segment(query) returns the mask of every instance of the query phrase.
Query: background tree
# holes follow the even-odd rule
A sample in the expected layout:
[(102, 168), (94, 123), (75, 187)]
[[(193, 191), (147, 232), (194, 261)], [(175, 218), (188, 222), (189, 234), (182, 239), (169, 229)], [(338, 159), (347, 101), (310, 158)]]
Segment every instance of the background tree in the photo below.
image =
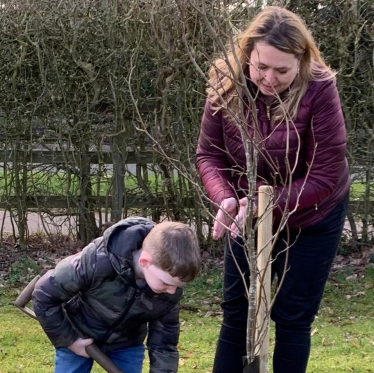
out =
[[(45, 222), (55, 221), (60, 216), (78, 217), (71, 227), (86, 242), (94, 237), (105, 222), (136, 213), (150, 216), (155, 220), (171, 218), (194, 223), (206, 248), (214, 247), (210, 238), (211, 216), (201, 206), (209, 203), (202, 195), (194, 168), (194, 156), (205, 95), (206, 81), (202, 78), (229, 35), (244, 26), (263, 2), (202, 0), (176, 2), (171, 0), (153, 1), (108, 0), (100, 2), (69, 0), (62, 2), (5, 0), (0, 10), (1, 60), (0, 103), (2, 166), (4, 173), (1, 204), (14, 223), (14, 231), (22, 245), (27, 246), (28, 229), (27, 222), (29, 211), (38, 212)], [(266, 3), (286, 6), (306, 19), (328, 62), (338, 73), (337, 77), (349, 134), (349, 156), (353, 175), (365, 188), (360, 198), (360, 204), (351, 205), (351, 222), (361, 223), (362, 241), (369, 242), (373, 239), (370, 228), (373, 214), (370, 200), (372, 196), (373, 76), (373, 1), (342, 1), (338, 3), (329, 1), (270, 1)], [(352, 233), (356, 225), (352, 223)]]

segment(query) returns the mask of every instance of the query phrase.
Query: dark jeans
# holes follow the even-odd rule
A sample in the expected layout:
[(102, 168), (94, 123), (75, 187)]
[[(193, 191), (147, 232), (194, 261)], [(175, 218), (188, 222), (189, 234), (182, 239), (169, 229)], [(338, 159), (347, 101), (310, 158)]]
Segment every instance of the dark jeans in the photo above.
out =
[[(280, 280), (283, 274), (286, 256), (282, 251), (286, 246), (285, 239), (292, 245), (288, 250), (287, 272), (271, 313), (271, 317), (275, 324), (275, 346), (273, 360), (273, 367), (274, 373), (305, 373), (309, 357), (311, 336), (311, 325), (318, 310), (328, 276), (341, 236), (347, 210), (348, 200), (348, 195), (324, 220), (300, 231), (290, 231), (288, 240), (286, 232), (282, 232), (273, 249), (273, 257), (277, 259), (272, 263), (272, 272)], [(245, 345), (248, 301), (245, 292), (243, 281), (230, 251), (230, 244), (237, 262), (245, 278), (249, 279), (249, 271), (246, 257), (242, 245), (226, 238), (225, 251), (224, 283), (223, 319), (214, 362), (213, 373), (243, 373), (242, 357), (246, 355), (246, 349)]]
[[(54, 373), (90, 373), (93, 365), (93, 359), (79, 356), (67, 348), (56, 348), (55, 363), (55, 368)], [(141, 373), (143, 364), (145, 347), (143, 344), (139, 346), (126, 348), (121, 350), (115, 350), (107, 352), (107, 356), (122, 370), (127, 373)]]

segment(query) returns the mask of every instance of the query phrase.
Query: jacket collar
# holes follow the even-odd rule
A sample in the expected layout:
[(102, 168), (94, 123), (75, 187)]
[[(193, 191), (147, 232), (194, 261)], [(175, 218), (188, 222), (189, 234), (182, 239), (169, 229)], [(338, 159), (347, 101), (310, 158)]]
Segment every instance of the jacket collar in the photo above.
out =
[[(264, 99), (264, 96), (259, 89), (257, 85), (255, 85), (249, 78), (247, 81), (247, 86), (249, 91), (251, 95), (256, 101), (258, 100), (262, 102), (265, 106), (269, 106), (270, 105), (267, 105)], [(290, 87), (289, 87), (284, 91), (279, 94), (279, 96), (281, 100), (282, 101), (286, 100), (292, 86), (292, 83)], [(271, 104), (272, 107), (277, 105), (279, 104), (279, 100), (276, 96), (274, 100)], [(243, 98), (248, 101), (248, 98)]]

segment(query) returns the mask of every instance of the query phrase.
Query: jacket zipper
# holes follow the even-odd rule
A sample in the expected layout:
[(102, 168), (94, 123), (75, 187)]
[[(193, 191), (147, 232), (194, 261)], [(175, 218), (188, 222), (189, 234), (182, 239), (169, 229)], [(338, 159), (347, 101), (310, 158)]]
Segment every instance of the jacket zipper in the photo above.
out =
[(270, 113), (271, 106), (270, 105), (266, 105), (266, 113), (269, 120), (270, 120), (270, 119), (271, 111)]
[(124, 311), (114, 324), (113, 324), (111, 328), (106, 334), (104, 338), (100, 341), (100, 345), (101, 345), (105, 344), (112, 334), (119, 324), (124, 320), (133, 304), (136, 298), (137, 299), (140, 295), (141, 291), (139, 289), (135, 289), (129, 301), (126, 305), (126, 307)]

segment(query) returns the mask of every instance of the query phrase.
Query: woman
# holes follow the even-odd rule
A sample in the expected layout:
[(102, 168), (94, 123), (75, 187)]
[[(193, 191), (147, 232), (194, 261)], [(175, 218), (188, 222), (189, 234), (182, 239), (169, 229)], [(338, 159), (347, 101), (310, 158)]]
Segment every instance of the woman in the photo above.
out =
[[(311, 325), (318, 310), (333, 259), (337, 250), (343, 227), (347, 208), (350, 180), (346, 155), (346, 131), (334, 74), (324, 62), (309, 30), (297, 15), (281, 7), (267, 7), (256, 16), (247, 29), (237, 36), (235, 53), (228, 49), (225, 59), (218, 59), (210, 72), (210, 83), (197, 150), (197, 166), (208, 196), (218, 208), (212, 235), (216, 239), (225, 236), (225, 258), (223, 318), (214, 364), (213, 373), (243, 373), (242, 357), (246, 355), (245, 341), (248, 303), (243, 282), (236, 263), (248, 279), (249, 271), (243, 248), (235, 237), (243, 223), (247, 200), (248, 183), (243, 173), (246, 169), (246, 160), (241, 132), (233, 118), (246, 118), (246, 130), (258, 152), (257, 186), (268, 184), (274, 187), (274, 225), (279, 227), (283, 215), (288, 217), (287, 226), (281, 232), (274, 246), (272, 270), (279, 280), (286, 273), (270, 316), (275, 323), (275, 347), (273, 359), (274, 373), (304, 373), (306, 369), (310, 351)], [(245, 76), (248, 90), (239, 91), (235, 82), (242, 72)], [(254, 98), (256, 111), (249, 104), (248, 93)]]

